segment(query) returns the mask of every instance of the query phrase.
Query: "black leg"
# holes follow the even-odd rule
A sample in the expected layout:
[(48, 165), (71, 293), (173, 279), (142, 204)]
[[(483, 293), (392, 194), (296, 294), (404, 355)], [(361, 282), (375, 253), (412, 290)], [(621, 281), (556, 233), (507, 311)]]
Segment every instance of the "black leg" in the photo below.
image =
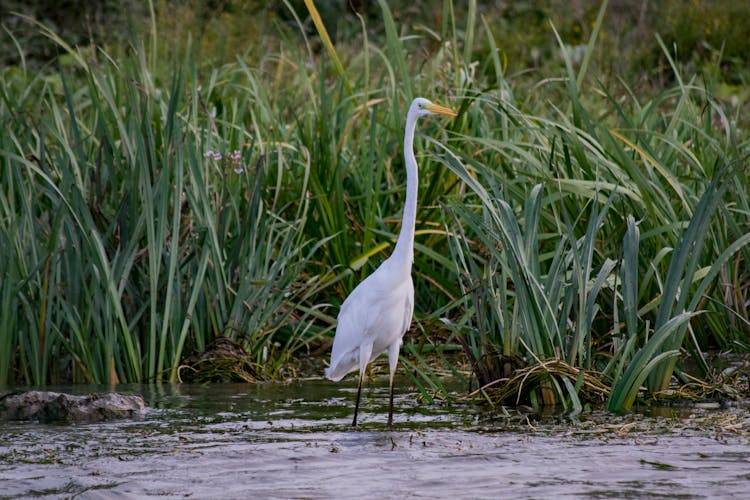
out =
[(355, 410), (353, 419), (352, 423), (352, 427), (356, 427), (357, 423), (358, 408), (359, 408), (361, 392), (362, 387), (363, 375), (361, 375), (359, 379), (358, 389), (355, 406)]
[(389, 409), (388, 422), (387, 424), (389, 428), (392, 427), (393, 419), (394, 394), (394, 380), (392, 376), (390, 379), (390, 398)]

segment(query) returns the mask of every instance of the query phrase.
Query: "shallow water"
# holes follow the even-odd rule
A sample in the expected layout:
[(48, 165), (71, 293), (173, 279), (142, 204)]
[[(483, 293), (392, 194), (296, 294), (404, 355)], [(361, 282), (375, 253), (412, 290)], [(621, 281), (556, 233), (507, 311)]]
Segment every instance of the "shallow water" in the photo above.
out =
[[(350, 428), (355, 391), (352, 380), (337, 383), (318, 381), (291, 384), (194, 386), (186, 385), (118, 386), (117, 391), (141, 393), (151, 408), (143, 420), (81, 425), (47, 425), (31, 422), (0, 423), (0, 497), (97, 498), (111, 497), (278, 498), (637, 498), (749, 498), (750, 494), (750, 418), (747, 405), (718, 410), (700, 409), (662, 410), (658, 416), (636, 414), (620, 417), (595, 412), (572, 419), (558, 416), (536, 417), (499, 411), (492, 413), (470, 404), (418, 404), (414, 392), (397, 396), (393, 430), (386, 429), (387, 390), (377, 384), (363, 393), (359, 428)], [(51, 389), (79, 393), (94, 392), (103, 388), (78, 386)]]

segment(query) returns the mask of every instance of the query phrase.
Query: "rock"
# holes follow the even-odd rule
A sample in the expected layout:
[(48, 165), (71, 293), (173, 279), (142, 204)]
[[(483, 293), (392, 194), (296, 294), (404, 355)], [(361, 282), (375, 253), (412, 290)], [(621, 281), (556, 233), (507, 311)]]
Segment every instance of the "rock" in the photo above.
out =
[(145, 413), (146, 407), (143, 398), (139, 395), (127, 395), (116, 393), (105, 393), (76, 396), (69, 394), (45, 391), (29, 391), (25, 392), (14, 392), (0, 396), (0, 420), (37, 420), (43, 422), (93, 422), (142, 417)]

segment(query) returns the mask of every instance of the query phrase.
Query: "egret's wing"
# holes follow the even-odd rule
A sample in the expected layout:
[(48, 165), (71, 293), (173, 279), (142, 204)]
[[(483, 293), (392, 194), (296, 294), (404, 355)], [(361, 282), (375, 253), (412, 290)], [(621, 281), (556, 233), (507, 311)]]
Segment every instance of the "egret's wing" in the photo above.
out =
[(387, 350), (395, 342), (400, 342), (401, 338), (409, 326), (413, 311), (413, 285), (408, 267), (394, 266), (392, 261), (386, 260), (380, 267), (357, 286), (343, 303), (338, 318), (338, 324), (332, 349), (330, 366), (325, 375), (332, 380), (338, 380), (348, 373), (360, 367), (360, 347), (368, 344), (372, 346), (368, 362)]
[(408, 280), (408, 289), (407, 291), (404, 309), (404, 314), (401, 333), (401, 338), (406, 332), (410, 327), (413, 315), (414, 305), (414, 293), (413, 282), (410, 280)]
[(383, 307), (378, 304), (379, 298), (382, 294), (378, 292), (377, 280), (373, 279), (374, 273), (360, 283), (345, 300), (341, 307), (337, 320), (337, 327), (331, 354), (330, 368), (326, 372), (326, 376), (335, 381), (339, 380), (348, 373), (359, 367), (359, 348), (363, 341), (369, 336), (373, 326), (377, 321), (378, 311)]

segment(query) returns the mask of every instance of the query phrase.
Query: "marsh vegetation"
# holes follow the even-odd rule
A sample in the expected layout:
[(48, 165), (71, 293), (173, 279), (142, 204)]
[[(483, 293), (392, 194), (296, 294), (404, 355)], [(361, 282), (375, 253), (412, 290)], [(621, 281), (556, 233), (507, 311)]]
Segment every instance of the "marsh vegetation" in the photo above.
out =
[[(457, 109), (459, 116), (446, 124), (432, 120), (420, 142), (420, 185), (414, 269), (416, 317), (401, 354), (409, 374), (426, 399), (443, 392), (443, 375), (474, 380), (490, 400), (533, 405), (554, 404), (577, 412), (590, 403), (605, 403), (613, 412), (630, 408), (638, 397), (747, 397), (750, 272), (750, 220), (748, 51), (734, 27), (748, 22), (748, 6), (740, 2), (663, 2), (638, 12), (627, 1), (497, 5), (493, 2), (443, 2), (433, 11), (422, 2), (381, 2), (357, 11), (313, 8), (311, 2), (150, 2), (115, 31), (93, 15), (88, 36), (71, 41), (62, 29), (29, 16), (6, 13), (3, 46), (13, 48), (0, 73), (0, 384), (177, 382), (216, 346), (242, 347), (238, 363), (244, 380), (290, 378), (311, 358), (322, 357), (330, 344), (340, 301), (387, 255), (397, 236), (405, 175), (400, 141), (406, 107), (417, 94)], [(707, 352), (733, 353), (740, 361), (721, 367)], [(50, 59), (25, 57), (38, 44), (55, 55)]]

